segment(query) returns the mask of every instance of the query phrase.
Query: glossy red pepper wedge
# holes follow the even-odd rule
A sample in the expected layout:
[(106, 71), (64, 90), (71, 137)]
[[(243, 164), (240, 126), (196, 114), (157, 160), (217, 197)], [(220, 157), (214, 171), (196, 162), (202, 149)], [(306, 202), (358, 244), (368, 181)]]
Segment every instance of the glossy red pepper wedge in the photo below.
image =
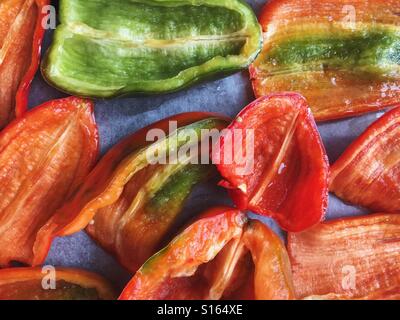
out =
[[(302, 231), (314, 225), (322, 220), (327, 209), (328, 195), (328, 176), (329, 166), (327, 156), (313, 118), (304, 98), (296, 93), (279, 93), (260, 98), (245, 108), (228, 128), (227, 132), (221, 136), (220, 149), (216, 148), (213, 157), (215, 163), (224, 180), (221, 184), (228, 188), (235, 203), (240, 210), (250, 210), (260, 214), (275, 218), (283, 229), (294, 232)], [(227, 157), (233, 150), (234, 154), (242, 152), (254, 159), (252, 167), (247, 165), (252, 161), (246, 161), (246, 170), (235, 157)], [(239, 144), (243, 145), (242, 150), (234, 149)], [(253, 139), (247, 139), (247, 135), (253, 135)], [(245, 146), (254, 143), (254, 148)], [(254, 153), (247, 151), (254, 149)], [(241, 135), (234, 133), (241, 132)]]
[(68, 268), (52, 268), (47, 267), (41, 268), (20, 268), (4, 269), (0, 270), (0, 300), (114, 300), (116, 297), (115, 291), (105, 279), (96, 274), (84, 270)]
[(256, 97), (280, 91), (291, 91), (298, 92), (306, 98), (317, 121), (323, 121), (348, 117), (378, 110), (398, 103), (400, 96), (399, 47), (400, 35), (400, 2), (395, 0), (270, 0), (262, 10), (259, 19), (263, 29), (264, 43), (262, 51), (250, 68), (250, 74)]
[(362, 217), (355, 217), (326, 222), (302, 233), (290, 233), (288, 237), (288, 249), (292, 267), (295, 290), (297, 298), (322, 299), (400, 299), (400, 214), (376, 214)]
[(43, 8), (51, 2), (47, 0), (5, 0), (1, 2), (0, 11), (0, 89), (0, 128), (4, 127), (17, 116), (21, 115), (27, 110), (29, 88), (31, 83), (38, 68), (40, 57), (41, 45), (45, 30), (42, 25), (45, 15)]
[[(0, 135), (0, 191), (1, 195), (0, 204), (0, 266), (7, 266), (13, 261), (18, 261), (30, 265), (43, 263), (51, 243), (42, 243), (34, 249), (37, 233), (41, 228), (73, 193), (82, 182), (93, 166), (98, 154), (98, 138), (97, 127), (92, 113), (93, 105), (90, 101), (71, 97), (64, 99), (51, 101), (35, 108), (10, 124)], [(37, 256), (41, 257), (38, 261)]]
[(368, 128), (360, 137), (355, 140), (339, 159), (335, 162), (331, 168), (330, 191), (334, 193), (340, 198), (353, 204), (365, 207), (375, 212), (400, 212), (400, 106), (385, 114)]
[[(50, 237), (69, 235), (85, 228), (89, 235), (104, 248), (115, 255), (122, 265), (134, 273), (153, 254), (159, 250), (177, 217), (181, 213), (186, 199), (194, 186), (216, 173), (214, 166), (188, 163), (179, 161), (175, 163), (168, 158), (164, 163), (150, 163), (146, 153), (155, 146), (182, 151), (181, 140), (173, 147), (175, 138), (184, 136), (185, 132), (191, 132), (197, 139), (203, 129), (217, 129), (221, 130), (227, 126), (228, 122), (223, 116), (207, 113), (185, 113), (161, 121), (145, 128), (127, 138), (110, 150), (96, 166), (72, 200), (63, 207), (42, 229), (38, 235), (38, 242), (48, 242)], [(165, 138), (154, 142), (146, 141), (147, 134), (155, 130), (166, 133)], [(175, 122), (177, 126), (176, 130), (168, 134), (170, 124)], [(202, 156), (203, 150), (197, 150), (194, 157)], [(196, 145), (201, 140), (195, 140)]]
[(293, 293), (290, 266), (286, 250), (280, 239), (268, 227), (257, 221), (248, 221), (247, 216), (236, 209), (223, 207), (213, 209), (203, 215), (201, 219), (191, 225), (180, 234), (164, 249), (148, 260), (136, 274), (124, 290), (119, 299), (124, 300), (175, 300), (198, 299), (210, 300), (229, 299), (256, 299), (261, 300), (284, 299), (293, 299)]

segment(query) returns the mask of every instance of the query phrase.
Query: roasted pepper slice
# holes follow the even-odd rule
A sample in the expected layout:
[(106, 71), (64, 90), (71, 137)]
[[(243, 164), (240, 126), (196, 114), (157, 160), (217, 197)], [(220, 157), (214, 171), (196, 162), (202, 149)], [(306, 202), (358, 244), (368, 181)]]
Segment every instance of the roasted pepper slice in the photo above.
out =
[[(221, 174), (225, 180), (221, 184), (230, 190), (232, 197), (239, 209), (244, 210), (248, 209), (260, 214), (270, 216), (276, 219), (284, 230), (296, 232), (301, 231), (319, 222), (324, 216), (327, 207), (328, 191), (328, 177), (329, 165), (323, 145), (314, 121), (304, 98), (295, 93), (280, 93), (260, 98), (245, 108), (228, 128), (228, 132), (221, 136), (220, 150), (216, 149), (213, 158)], [(254, 148), (243, 146), (242, 153), (246, 153), (246, 158), (253, 158), (252, 170), (248, 170), (250, 161), (240, 163), (236, 158), (227, 156), (232, 150), (236, 156), (241, 150), (234, 149), (236, 145), (254, 144)], [(253, 139), (248, 139), (249, 134), (254, 135)], [(254, 154), (248, 153), (250, 149), (254, 149)]]
[(254, 59), (261, 48), (261, 29), (251, 8), (242, 0), (141, 0), (132, 1), (114, 0), (111, 6), (109, 0), (61, 0), (60, 5), (60, 15), (61, 25), (57, 28), (52, 46), (42, 67), (43, 74), (49, 83), (62, 90), (77, 95), (108, 98), (125, 94), (145, 93), (150, 94), (174, 91), (185, 87), (205, 78), (234, 72), (247, 67)]
[(115, 292), (106, 280), (96, 274), (82, 270), (77, 269), (55, 268), (48, 269), (46, 268), (15, 268), (0, 270), (0, 300), (112, 300), (116, 298)]
[(370, 209), (375, 212), (400, 212), (400, 106), (387, 113), (370, 126), (344, 153), (331, 168), (331, 173), (330, 190), (339, 197), (354, 204), (363, 206)]
[(148, 260), (137, 273), (121, 294), (120, 300), (141, 300), (210, 299), (214, 300), (225, 299), (256, 299), (260, 300), (279, 299), (293, 299), (293, 293), (290, 266), (286, 250), (281, 241), (268, 227), (257, 221), (248, 221), (246, 215), (235, 209), (229, 208), (216, 208), (205, 214), (203, 218), (191, 225), (171, 242), (167, 247)]
[[(187, 113), (170, 118), (146, 128), (130, 137), (115, 147), (101, 160), (73, 200), (68, 204), (43, 228), (38, 237), (38, 246), (43, 242), (47, 242), (50, 235), (68, 235), (87, 227), (87, 232), (102, 246), (116, 255), (118, 259), (125, 267), (134, 272), (153, 254), (158, 250), (175, 219), (181, 211), (185, 201), (194, 186), (217, 172), (212, 165), (189, 163), (188, 160), (199, 160), (205, 153), (210, 154), (210, 149), (199, 149), (186, 160), (175, 161), (169, 155), (171, 150), (179, 150), (179, 154), (188, 145), (187, 136), (195, 137), (189, 144), (198, 145), (203, 131), (209, 129), (223, 129), (228, 123), (225, 119), (204, 113)], [(156, 129), (167, 132), (169, 126), (175, 120), (180, 127), (168, 136), (153, 143), (146, 142), (146, 134)], [(163, 164), (149, 162), (148, 153), (152, 150), (157, 150), (159, 154), (168, 154)]]
[(25, 111), (27, 106), (27, 100), (29, 87), (39, 65), (40, 51), (44, 30), (42, 23), (43, 16), (42, 7), (50, 2), (46, 0), (2, 0), (0, 6), (0, 110), (0, 128), (4, 127), (13, 119)]
[[(92, 113), (92, 102), (72, 97), (66, 99), (56, 100), (35, 108), (24, 116), (16, 120), (0, 133), (0, 139), (0, 209), (0, 266), (6, 266), (13, 261), (17, 261), (28, 264), (41, 264), (47, 255), (50, 243), (33, 249), (37, 232), (51, 217), (54, 213), (77, 188), (91, 169), (97, 156), (98, 144), (97, 128)], [(42, 258), (37, 260), (37, 255)]]
[(400, 276), (399, 272), (400, 264), (400, 214), (377, 214), (369, 216), (350, 218), (323, 223), (303, 233), (290, 233), (288, 239), (288, 249), (292, 265), (294, 284), (297, 297), (302, 298), (306, 297), (326, 299), (400, 299)]
[(341, 118), (379, 109), (396, 104), (400, 98), (400, 23), (400, 2), (396, 0), (349, 0), (273, 0), (268, 3), (263, 10), (259, 19), (264, 31), (264, 49), (250, 69), (254, 90), (258, 97), (275, 91), (294, 91), (303, 94), (309, 103), (317, 121)]

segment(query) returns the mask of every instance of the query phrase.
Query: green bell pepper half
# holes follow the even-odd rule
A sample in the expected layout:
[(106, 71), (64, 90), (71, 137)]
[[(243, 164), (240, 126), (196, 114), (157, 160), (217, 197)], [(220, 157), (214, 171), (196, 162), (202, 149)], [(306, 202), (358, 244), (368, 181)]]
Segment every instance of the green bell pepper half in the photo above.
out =
[(55, 32), (53, 43), (42, 65), (42, 72), (46, 80), (55, 87), (70, 94), (89, 97), (106, 98), (129, 94), (156, 94), (179, 90), (201, 80), (219, 75), (226, 75), (246, 68), (254, 60), (261, 49), (262, 39), (261, 29), (251, 8), (242, 0), (117, 0), (111, 2), (106, 0), (61, 0), (60, 5), (60, 24)]

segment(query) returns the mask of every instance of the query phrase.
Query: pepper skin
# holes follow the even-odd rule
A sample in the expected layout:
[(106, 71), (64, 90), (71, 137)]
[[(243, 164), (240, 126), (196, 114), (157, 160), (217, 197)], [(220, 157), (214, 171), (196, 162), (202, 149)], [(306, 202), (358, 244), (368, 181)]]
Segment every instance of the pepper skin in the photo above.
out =
[(261, 29), (251, 8), (243, 0), (114, 0), (111, 5), (108, 0), (61, 0), (60, 5), (60, 18), (61, 24), (56, 30), (53, 43), (42, 66), (42, 73), (50, 84), (63, 91), (81, 96), (108, 98), (129, 94), (155, 94), (176, 91), (204, 79), (232, 73), (248, 67), (261, 49)]
[(302, 233), (290, 233), (288, 237), (288, 248), (292, 266), (294, 286), (297, 298), (318, 299), (400, 299), (400, 276), (399, 272), (400, 264), (400, 214), (377, 214), (368, 216), (348, 218), (324, 223)]
[[(104, 157), (89, 176), (72, 201), (65, 206), (38, 234), (38, 244), (49, 241), (49, 237), (69, 235), (87, 227), (87, 232), (104, 248), (115, 255), (122, 265), (134, 273), (153, 254), (162, 246), (166, 236), (182, 210), (186, 199), (195, 185), (216, 173), (214, 166), (205, 164), (196, 164), (185, 161), (174, 161), (169, 155), (164, 163), (150, 163), (148, 156), (148, 152), (158, 146), (159, 154), (167, 153), (171, 150), (183, 151), (186, 141), (185, 135), (188, 133), (196, 138), (194, 145), (199, 145), (201, 130), (214, 129), (222, 130), (228, 123), (225, 118), (206, 113), (186, 113), (169, 118), (145, 128), (129, 137), (113, 148)], [(167, 133), (171, 121), (177, 121), (178, 130), (171, 132), (169, 136), (152, 143), (147, 141), (147, 134), (157, 129)], [(197, 159), (209, 151), (209, 149), (203, 151), (199, 149), (190, 159)]]
[[(8, 266), (12, 261), (18, 261), (30, 265), (38, 265), (43, 263), (50, 246), (50, 242), (33, 249), (37, 233), (41, 228), (74, 192), (92, 168), (98, 153), (98, 139), (97, 128), (92, 113), (93, 104), (87, 100), (71, 97), (64, 99), (51, 101), (33, 109), (22, 117), (13, 122), (1, 132), (0, 137), (0, 259), (0, 267)], [(37, 260), (37, 255), (42, 258)]]
[[(213, 158), (224, 180), (221, 184), (228, 189), (236, 205), (242, 210), (250, 210), (260, 214), (275, 218), (283, 229), (293, 232), (302, 231), (320, 222), (324, 217), (328, 203), (328, 185), (329, 165), (325, 150), (313, 118), (306, 102), (303, 97), (295, 93), (279, 93), (260, 98), (245, 108), (228, 128), (228, 133), (221, 136), (221, 148), (214, 153)], [(252, 170), (243, 170), (243, 166), (235, 159), (224, 160), (227, 153), (225, 149), (230, 150), (232, 145), (240, 145), (241, 142), (246, 145), (254, 143), (254, 148), (243, 147), (244, 151), (254, 149), (254, 161)], [(246, 136), (254, 132), (253, 142)], [(235, 136), (235, 132), (242, 132), (242, 135)], [(234, 150), (235, 155), (241, 150)], [(243, 143), (239, 140), (243, 135)]]
[(316, 120), (321, 121), (347, 117), (391, 106), (400, 100), (400, 15), (400, 2), (396, 0), (272, 0), (264, 8), (259, 19), (264, 31), (264, 49), (250, 69), (251, 76), (256, 97), (278, 91), (294, 91), (303, 94), (310, 105)]
[(293, 292), (289, 260), (286, 250), (280, 239), (267, 227), (258, 221), (248, 221), (246, 215), (233, 208), (216, 208), (205, 214), (203, 218), (191, 225), (178, 236), (164, 249), (148, 260), (136, 274), (121, 294), (120, 300), (175, 300), (198, 299), (204, 300), (235, 299), (242, 300), (255, 299), (260, 300), (293, 299)]
[(353, 204), (365, 207), (375, 212), (400, 212), (400, 107), (397, 107), (383, 116), (374, 123), (357, 139), (350, 146), (331, 168), (330, 191), (335, 193), (340, 198)]
[[(93, 273), (77, 269), (55, 268), (51, 270), (44, 268), (15, 268), (11, 269), (4, 269), (0, 270), (0, 300), (114, 300), (116, 296), (114, 291), (107, 281), (101, 277)], [(52, 283), (53, 279), (56, 282)]]
[(45, 16), (41, 9), (50, 2), (46, 0), (3, 0), (0, 5), (0, 95), (0, 128), (3, 128), (12, 120), (26, 111), (30, 84), (33, 79), (39, 64), (41, 44), (45, 30), (42, 26), (42, 20)]

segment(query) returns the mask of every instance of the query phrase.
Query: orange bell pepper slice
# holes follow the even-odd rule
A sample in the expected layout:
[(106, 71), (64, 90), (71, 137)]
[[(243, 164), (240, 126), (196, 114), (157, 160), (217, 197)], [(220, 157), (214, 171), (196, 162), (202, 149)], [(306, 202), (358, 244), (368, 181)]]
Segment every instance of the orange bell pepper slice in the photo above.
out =
[(0, 128), (6, 126), (11, 120), (25, 112), (28, 104), (28, 95), (30, 85), (38, 68), (42, 41), (45, 31), (41, 21), (44, 19), (43, 7), (51, 2), (47, 0), (3, 0), (0, 5), (0, 115)]
[(334, 164), (331, 168), (330, 191), (334, 193), (340, 198), (353, 204), (365, 207), (375, 212), (400, 212), (400, 106), (387, 113), (370, 126), (360, 137), (356, 139), (338, 160)]
[(377, 214), (368, 216), (348, 218), (324, 223), (302, 233), (290, 233), (288, 239), (288, 250), (292, 265), (294, 286), (297, 298), (322, 299), (400, 299), (400, 276), (399, 272), (400, 264), (400, 214)]
[(232, 299), (255, 299), (259, 300), (280, 299), (290, 299), (294, 298), (292, 285), (290, 266), (286, 250), (280, 239), (269, 228), (257, 221), (248, 221), (247, 216), (236, 209), (223, 207), (213, 209), (208, 212), (199, 220), (190, 226), (179, 235), (165, 248), (148, 260), (136, 274), (121, 294), (120, 300), (170, 300), (203, 299), (207, 300)]
[[(0, 191), (1, 195), (0, 204), (0, 266), (7, 266), (13, 261), (18, 261), (30, 265), (43, 263), (50, 246), (50, 242), (34, 248), (37, 234), (40, 229), (52, 216), (59, 207), (71, 196), (90, 171), (96, 159), (98, 152), (98, 138), (97, 129), (92, 112), (93, 105), (90, 101), (72, 97), (64, 99), (51, 101), (34, 109), (12, 123), (0, 133)], [(41, 259), (35, 259), (39, 255)]]
[(51, 270), (39, 268), (14, 268), (10, 269), (4, 269), (0, 270), (0, 300), (113, 300), (116, 298), (115, 291), (105, 279), (96, 274), (84, 270), (68, 268), (55, 268)]
[[(295, 93), (277, 93), (272, 95), (259, 98), (244, 109), (228, 128), (228, 132), (221, 137), (220, 150), (216, 149), (213, 158), (224, 180), (221, 184), (228, 189), (236, 205), (242, 210), (250, 210), (260, 214), (275, 218), (283, 229), (294, 232), (302, 231), (316, 224), (322, 220), (326, 212), (328, 201), (328, 185), (329, 163), (321, 138), (307, 104), (303, 97)], [(240, 144), (244, 145), (242, 153), (254, 149), (254, 154), (247, 154), (246, 158), (254, 158), (252, 169), (243, 171), (243, 165), (233, 157), (226, 157), (235, 146)], [(254, 141), (254, 148), (246, 146)], [(253, 134), (253, 139), (247, 139), (248, 134)], [(241, 151), (235, 149), (232, 153), (237, 154)], [(246, 166), (251, 162), (246, 160)], [(235, 132), (242, 132), (241, 136)]]
[[(195, 185), (208, 178), (217, 170), (211, 165), (177, 163), (153, 164), (149, 163), (145, 153), (157, 143), (166, 146), (172, 144), (173, 137), (194, 129), (197, 135), (202, 129), (223, 129), (228, 123), (225, 118), (218, 115), (207, 113), (185, 113), (161, 121), (151, 125), (130, 136), (114, 147), (105, 155), (90, 174), (73, 199), (62, 208), (39, 232), (37, 244), (49, 242), (51, 238), (72, 234), (85, 228), (91, 237), (104, 248), (115, 255), (121, 264), (134, 273), (143, 263), (163, 246), (166, 237), (176, 219), (182, 210), (184, 202)], [(153, 143), (146, 141), (147, 134), (152, 130), (156, 129), (168, 134), (170, 124), (175, 120), (178, 128), (171, 135)], [(200, 156), (203, 151), (199, 151), (195, 156)], [(176, 150), (182, 150), (177, 145)]]
[(317, 121), (324, 121), (357, 115), (391, 106), (400, 100), (399, 51), (398, 47), (400, 26), (400, 2), (395, 0), (273, 0), (268, 2), (262, 10), (259, 20), (264, 32), (264, 43), (262, 52), (250, 67), (250, 74), (256, 97), (282, 91), (291, 91), (298, 92), (306, 98)]

